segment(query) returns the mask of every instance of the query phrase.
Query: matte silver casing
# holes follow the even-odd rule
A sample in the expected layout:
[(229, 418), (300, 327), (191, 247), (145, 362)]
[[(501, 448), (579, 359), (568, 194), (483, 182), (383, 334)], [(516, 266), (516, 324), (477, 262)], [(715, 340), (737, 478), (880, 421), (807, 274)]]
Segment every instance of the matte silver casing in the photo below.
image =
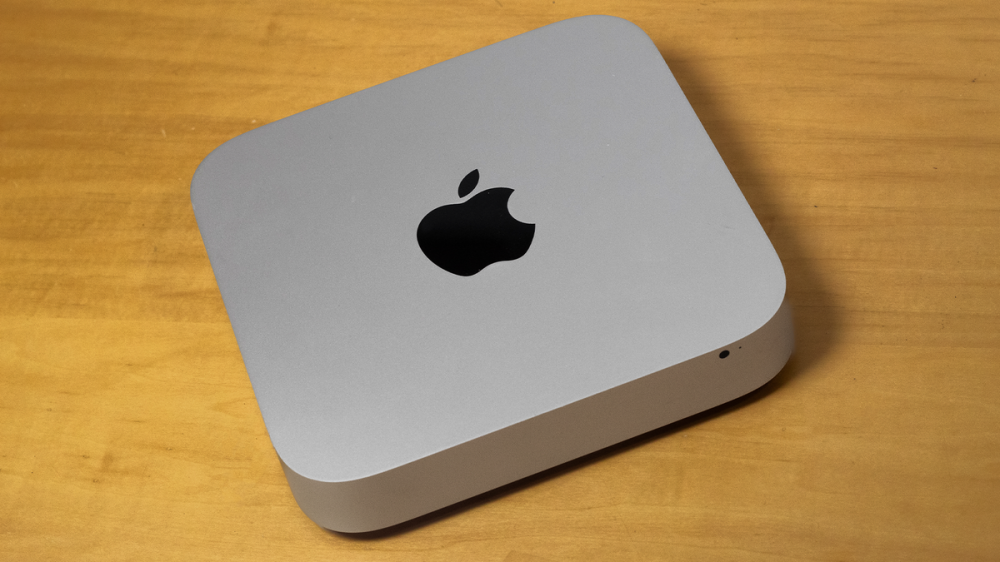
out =
[[(615, 17), (589, 16), (549, 25), (250, 131), (218, 147), (198, 168), (191, 186), (195, 214), (269, 434), (299, 505), (323, 527), (346, 532), (370, 531), (399, 523), (737, 398), (771, 380), (792, 352), (793, 334), (782, 266), (773, 248), (653, 42), (637, 26)], [(458, 277), (436, 266), (422, 254), (414, 235), (422, 218), (436, 207), (459, 202), (457, 185), (472, 169), (480, 169), (479, 191), (499, 185), (514, 188), (509, 207), (515, 219), (536, 225), (533, 243), (521, 260), (493, 264), (472, 277)]]

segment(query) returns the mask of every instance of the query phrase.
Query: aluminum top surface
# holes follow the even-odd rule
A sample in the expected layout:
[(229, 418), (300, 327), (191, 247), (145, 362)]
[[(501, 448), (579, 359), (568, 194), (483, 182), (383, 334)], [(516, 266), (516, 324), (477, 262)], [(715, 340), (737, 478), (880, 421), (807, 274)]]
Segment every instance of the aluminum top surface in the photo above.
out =
[[(773, 315), (785, 294), (785, 276), (774, 250), (653, 42), (636, 26), (614, 17), (592, 16), (552, 24), (253, 130), (222, 145), (203, 162), (192, 181), (192, 200), (202, 235), (272, 442), (282, 459), (299, 474), (316, 480), (347, 481), (387, 470), (708, 352), (752, 333)], [(424, 256), (416, 241), (417, 224), (433, 208), (460, 201), (456, 189), (473, 168), (481, 171), (478, 191), (497, 186), (511, 187), (510, 214), (536, 226), (533, 244), (521, 260), (493, 264), (472, 277), (460, 277), (440, 269)]]

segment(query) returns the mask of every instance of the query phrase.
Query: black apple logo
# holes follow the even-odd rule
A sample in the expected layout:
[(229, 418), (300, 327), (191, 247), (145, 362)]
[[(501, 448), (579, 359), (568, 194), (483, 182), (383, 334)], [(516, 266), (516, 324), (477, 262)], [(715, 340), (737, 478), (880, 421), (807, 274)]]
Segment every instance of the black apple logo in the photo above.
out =
[[(434, 263), (443, 269), (459, 276), (472, 276), (494, 262), (518, 259), (526, 253), (533, 239), (535, 225), (519, 222), (510, 215), (507, 204), (514, 190), (506, 187), (496, 187), (481, 192), (463, 203), (446, 205), (433, 210), (424, 217), (417, 228), (417, 241), (424, 254)], [(459, 183), (458, 194), (461, 199), (474, 190), (479, 181), (479, 172), (476, 168)]]

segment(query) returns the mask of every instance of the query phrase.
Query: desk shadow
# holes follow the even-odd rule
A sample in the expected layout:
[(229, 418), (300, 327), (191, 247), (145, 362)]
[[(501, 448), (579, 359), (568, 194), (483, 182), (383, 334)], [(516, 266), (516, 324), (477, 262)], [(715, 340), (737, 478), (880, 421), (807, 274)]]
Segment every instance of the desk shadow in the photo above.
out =
[[(357, 541), (367, 541), (393, 537), (420, 529), (536, 485), (689, 428), (767, 397), (795, 377), (802, 376), (808, 368), (825, 354), (839, 329), (840, 321), (812, 266), (814, 262), (805, 258), (801, 242), (793, 228), (784, 228), (788, 217), (777, 212), (764, 217), (760, 209), (777, 209), (773, 195), (780, 186), (760, 172), (746, 148), (751, 142), (738, 127), (726, 126), (737, 121), (724, 104), (718, 103), (704, 85), (708, 82), (699, 75), (697, 66), (661, 50), (664, 58), (725, 162), (765, 228), (785, 268), (787, 283), (786, 293), (793, 306), (797, 347), (790, 360), (774, 378), (762, 387), (738, 399), (525, 478), (414, 519), (384, 529), (362, 533), (344, 533), (327, 530), (331, 535)], [(803, 339), (803, 329), (810, 336)]]

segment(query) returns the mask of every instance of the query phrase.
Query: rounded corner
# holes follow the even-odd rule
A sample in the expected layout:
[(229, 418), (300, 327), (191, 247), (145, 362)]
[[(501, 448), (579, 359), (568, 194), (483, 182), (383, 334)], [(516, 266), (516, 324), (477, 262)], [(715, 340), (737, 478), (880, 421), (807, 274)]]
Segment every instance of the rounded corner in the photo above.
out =
[(764, 324), (746, 339), (752, 339), (765, 349), (762, 353), (768, 356), (769, 374), (762, 378), (752, 390), (762, 387), (776, 377), (790, 359), (795, 347), (794, 323), (791, 304), (787, 296), (787, 291), (784, 291), (782, 300), (776, 310)]
[(199, 206), (199, 202), (202, 198), (206, 188), (203, 179), (209, 172), (214, 165), (214, 161), (219, 158), (219, 154), (227, 145), (231, 141), (228, 141), (216, 147), (203, 158), (196, 167), (190, 182), (189, 193), (190, 200), (197, 216), (197, 210)]
[(578, 21), (596, 24), (603, 28), (616, 31), (621, 28), (621, 34), (632, 34), (643, 38), (651, 43), (654, 43), (645, 30), (635, 23), (627, 19), (618, 16), (606, 14), (592, 14), (594, 15), (579, 16), (565, 21)]
[(413, 492), (410, 488), (414, 476), (412, 467), (398, 467), (352, 480), (338, 481), (317, 480), (300, 473), (286, 463), (279, 453), (279, 461), (296, 502), (308, 518), (323, 528), (340, 533), (362, 533), (381, 530), (403, 522), (433, 510), (438, 506), (432, 505), (428, 507), (427, 501), (414, 501)]

